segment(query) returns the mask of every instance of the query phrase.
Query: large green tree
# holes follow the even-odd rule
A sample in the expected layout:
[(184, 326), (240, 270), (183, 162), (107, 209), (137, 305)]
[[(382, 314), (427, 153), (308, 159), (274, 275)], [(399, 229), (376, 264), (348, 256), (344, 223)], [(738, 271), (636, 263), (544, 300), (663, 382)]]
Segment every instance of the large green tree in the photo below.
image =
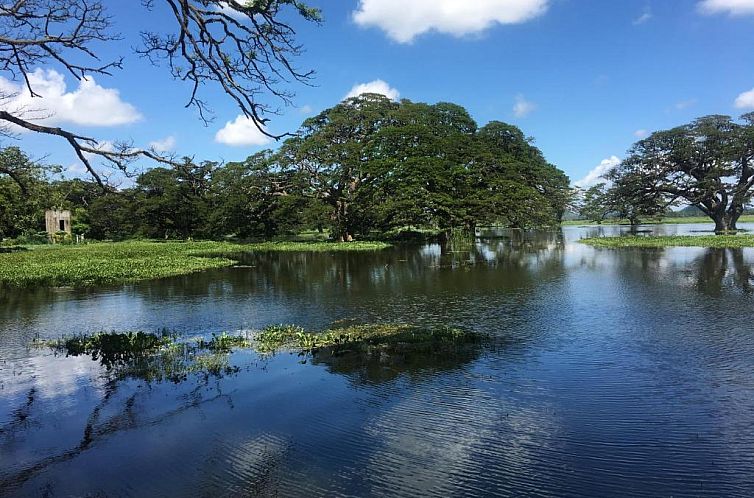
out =
[(362, 188), (376, 180), (376, 175), (373, 167), (371, 142), (380, 129), (390, 123), (397, 105), (385, 96), (376, 94), (365, 94), (350, 98), (304, 122), (298, 136), (287, 140), (281, 149), (279, 156), (281, 167), (295, 170), (301, 179), (302, 195), (319, 200), (330, 207), (331, 227), (333, 236), (338, 240), (350, 240), (355, 232), (358, 219), (353, 208)]
[(58, 171), (56, 167), (46, 167), (31, 160), (27, 154), (17, 147), (0, 148), (0, 238), (7, 237), (16, 237), (23, 234), (36, 232), (44, 229), (43, 218), (44, 209), (51, 207), (49, 198), (50, 188), (48, 181), (48, 174)]
[(314, 222), (307, 215), (317, 210), (312, 204), (315, 200), (299, 195), (301, 188), (296, 183), (298, 178), (294, 171), (280, 171), (272, 151), (263, 151), (249, 157), (246, 161), (230, 163), (215, 170), (212, 176), (211, 198), (212, 205), (210, 210), (209, 229), (216, 238), (231, 235), (243, 238), (262, 237), (271, 237), (300, 230), (307, 222)]
[(376, 181), (370, 185), (366, 205), (375, 217), (379, 227), (386, 229), (407, 226), (431, 226), (446, 230), (456, 227), (473, 224), (469, 218), (466, 200), (468, 196), (468, 173), (474, 137), (477, 127), (475, 122), (463, 107), (448, 102), (431, 105), (404, 100), (393, 114), (393, 119), (374, 136), (371, 152), (372, 171)]
[(624, 161), (610, 173), (609, 178), (623, 186), (628, 197), (635, 204), (643, 203), (665, 205), (682, 202), (695, 206), (712, 219), (718, 232), (737, 229), (737, 221), (752, 198), (754, 186), (754, 112), (741, 116), (741, 122), (737, 122), (728, 116), (714, 115), (700, 118), (688, 124), (668, 130), (657, 132), (635, 144)]
[(539, 149), (532, 144), (519, 128), (509, 124), (493, 121), (480, 129), (477, 135), (476, 153), (472, 170), (473, 178), (472, 193), (478, 219), (493, 223), (503, 223), (515, 227), (527, 227), (554, 224), (560, 221), (571, 196), (568, 177), (560, 170), (547, 162)]
[(211, 162), (196, 164), (187, 157), (182, 164), (167, 168), (155, 168), (147, 171), (138, 178), (136, 184), (137, 195), (135, 199), (136, 214), (141, 218), (140, 232), (145, 236), (155, 238), (186, 238), (207, 236), (207, 224), (210, 181), (211, 175), (217, 165)]

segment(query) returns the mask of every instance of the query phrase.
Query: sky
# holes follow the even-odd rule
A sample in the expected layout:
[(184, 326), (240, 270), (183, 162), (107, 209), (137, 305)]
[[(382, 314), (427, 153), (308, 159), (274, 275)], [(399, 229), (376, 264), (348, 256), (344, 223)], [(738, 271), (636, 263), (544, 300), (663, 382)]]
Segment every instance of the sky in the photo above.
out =
[[(619, 162), (631, 144), (655, 130), (667, 129), (709, 114), (739, 115), (754, 110), (754, 0), (313, 0), (308, 3), (321, 9), (324, 20), (320, 25), (289, 17), (306, 52), (295, 61), (300, 70), (316, 70), (311, 86), (293, 82), (284, 88), (295, 93), (292, 106), (271, 98), (265, 100), (279, 109), (267, 128), (275, 134), (295, 131), (304, 119), (334, 105), (347, 96), (373, 90), (393, 98), (432, 103), (447, 101), (463, 105), (481, 126), (494, 119), (514, 124), (530, 135), (549, 161), (565, 171), (576, 185), (588, 186), (599, 181), (600, 175)], [(171, 79), (165, 67), (156, 67), (133, 53), (141, 31), (166, 27), (167, 13), (159, 8), (147, 14), (136, 1), (104, 0), (123, 39), (98, 48), (102, 58), (124, 56), (124, 70), (80, 82), (53, 65), (35, 68), (32, 82), (44, 98), (31, 100), (23, 91), (9, 104), (42, 110), (46, 122), (98, 138), (104, 148), (113, 141), (131, 140), (135, 145), (192, 156), (198, 160), (235, 161), (278, 144), (261, 135), (220, 92), (210, 90), (204, 95), (214, 111), (214, 120), (206, 126), (193, 108), (185, 108), (191, 87)], [(63, 166), (68, 177), (85, 175), (72, 150), (62, 140), (23, 132), (17, 140), (3, 139), (1, 146), (18, 145), (35, 158)], [(0, 72), (0, 91), (9, 92), (23, 88), (9, 74)]]

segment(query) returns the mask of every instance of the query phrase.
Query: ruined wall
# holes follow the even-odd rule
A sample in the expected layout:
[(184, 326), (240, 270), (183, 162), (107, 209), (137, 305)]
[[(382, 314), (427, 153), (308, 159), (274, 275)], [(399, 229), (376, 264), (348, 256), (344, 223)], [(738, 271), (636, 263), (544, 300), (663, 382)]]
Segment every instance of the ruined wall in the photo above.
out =
[(46, 210), (45, 215), (46, 230), (50, 237), (54, 236), (57, 232), (63, 231), (72, 234), (71, 219), (71, 212), (67, 210)]

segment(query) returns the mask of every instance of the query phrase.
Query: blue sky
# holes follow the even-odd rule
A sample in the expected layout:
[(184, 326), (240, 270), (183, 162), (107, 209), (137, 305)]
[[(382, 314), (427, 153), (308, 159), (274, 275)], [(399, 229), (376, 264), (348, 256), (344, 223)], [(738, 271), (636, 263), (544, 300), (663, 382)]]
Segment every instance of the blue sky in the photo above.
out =
[[(598, 172), (618, 160), (632, 143), (648, 132), (681, 124), (710, 113), (737, 115), (754, 109), (754, 0), (636, 0), (319, 0), (310, 3), (323, 9), (324, 23), (320, 26), (293, 21), (306, 52), (297, 62), (300, 68), (317, 70), (313, 87), (293, 83), (288, 88), (296, 93), (295, 107), (281, 106), (281, 115), (273, 116), (269, 129), (276, 133), (294, 131), (305, 117), (337, 103), (357, 85), (424, 102), (452, 101), (466, 107), (481, 126), (492, 119), (514, 123), (535, 139), (547, 158), (575, 180), (594, 181)], [(118, 2), (106, 1), (124, 39), (104, 49), (102, 55), (125, 55), (125, 68), (110, 77), (100, 76), (80, 89), (78, 81), (51, 73), (53, 66), (39, 68), (38, 77), (60, 125), (106, 141), (130, 139), (138, 146), (155, 145), (200, 159), (237, 161), (260, 149), (275, 146), (250, 136), (244, 122), (216, 134), (240, 114), (219, 92), (206, 94), (216, 120), (205, 127), (193, 109), (184, 109), (191, 89), (171, 79), (164, 68), (156, 68), (131, 53), (141, 29), (165, 25), (161, 10), (145, 15), (138, 2)], [(59, 139), (23, 134), (18, 144), (32, 154), (67, 167), (69, 176), (81, 174), (73, 153)], [(14, 84), (6, 73), (0, 87)]]

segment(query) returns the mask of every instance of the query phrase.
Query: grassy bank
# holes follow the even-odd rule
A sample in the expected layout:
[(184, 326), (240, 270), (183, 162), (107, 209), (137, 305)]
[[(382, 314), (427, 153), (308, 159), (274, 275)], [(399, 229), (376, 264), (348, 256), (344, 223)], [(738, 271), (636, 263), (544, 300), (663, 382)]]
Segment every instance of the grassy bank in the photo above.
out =
[(388, 244), (376, 242), (333, 243), (329, 242), (270, 242), (251, 244), (240, 244), (221, 242), (157, 242), (131, 241), (115, 243), (99, 243), (71, 246), (31, 246), (25, 250), (0, 254), (0, 284), (16, 286), (45, 285), (50, 286), (86, 286), (121, 283), (189, 274), (195, 272), (234, 265), (233, 255), (250, 252), (295, 252), (370, 251), (384, 249)]
[(754, 235), (708, 235), (706, 236), (636, 236), (602, 237), (582, 239), (580, 242), (596, 247), (607, 248), (641, 247), (646, 248), (681, 247), (739, 248), (754, 247)]
[[(714, 225), (714, 222), (708, 217), (688, 217), (664, 218), (660, 220), (642, 220), (642, 224), (707, 224)], [(604, 220), (601, 224), (592, 221), (582, 220), (570, 220), (561, 222), (563, 226), (593, 226), (626, 225), (630, 224), (628, 220), (617, 219)], [(754, 215), (742, 215), (738, 222), (741, 223), (754, 223)]]

